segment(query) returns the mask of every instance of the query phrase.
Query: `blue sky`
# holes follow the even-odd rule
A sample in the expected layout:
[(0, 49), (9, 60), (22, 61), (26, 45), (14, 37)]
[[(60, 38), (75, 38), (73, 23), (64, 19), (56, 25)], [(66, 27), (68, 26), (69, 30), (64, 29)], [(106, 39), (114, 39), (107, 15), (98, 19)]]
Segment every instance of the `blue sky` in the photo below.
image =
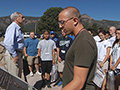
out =
[(120, 0), (0, 0), (0, 17), (5, 16), (7, 16), (16, 11), (20, 12), (25, 16), (33, 16), (38, 17), (42, 16), (45, 11), (51, 7), (60, 7), (64, 8), (68, 6), (73, 6), (79, 9), (79, 10), (81, 14), (86, 14), (90, 16), (94, 19), (96, 20), (100, 20), (104, 19), (107, 20), (111, 20), (120, 21)]

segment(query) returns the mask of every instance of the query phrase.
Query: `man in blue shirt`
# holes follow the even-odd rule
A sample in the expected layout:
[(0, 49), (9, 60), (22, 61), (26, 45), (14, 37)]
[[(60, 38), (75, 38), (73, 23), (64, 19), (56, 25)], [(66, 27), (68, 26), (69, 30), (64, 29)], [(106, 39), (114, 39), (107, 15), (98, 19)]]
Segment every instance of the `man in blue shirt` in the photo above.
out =
[(8, 72), (9, 72), (17, 76), (21, 77), (22, 71), (22, 51), (24, 47), (24, 37), (21, 31), (21, 29), (20, 25), (24, 22), (25, 18), (23, 16), (20, 12), (14, 12), (10, 17), (13, 22), (7, 27), (5, 35), (4, 44), (4, 45), (6, 49), (5, 58), (8, 70)]
[(33, 65), (34, 62), (35, 66), (37, 72), (35, 73), (41, 75), (41, 73), (39, 71), (39, 67), (38, 63), (39, 65), (39, 60), (37, 56), (38, 52), (37, 47), (39, 41), (36, 37), (35, 39), (35, 35), (34, 32), (30, 32), (30, 37), (25, 40), (25, 42), (24, 53), (27, 58), (28, 63), (29, 67), (28, 65), (30, 72), (30, 76), (34, 76), (33, 75), (32, 69)]
[(73, 39), (72, 40), (76, 39), (75, 38), (75, 36), (70, 34), (70, 35), (67, 36)]

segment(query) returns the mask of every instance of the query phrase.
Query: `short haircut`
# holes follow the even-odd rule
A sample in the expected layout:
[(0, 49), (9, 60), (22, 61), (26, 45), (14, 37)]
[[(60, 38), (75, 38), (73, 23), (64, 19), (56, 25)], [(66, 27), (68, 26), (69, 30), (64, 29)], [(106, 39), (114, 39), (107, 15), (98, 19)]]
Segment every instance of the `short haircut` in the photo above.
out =
[(31, 31), (30, 34), (33, 33), (35, 34), (34, 31)]
[(90, 28), (86, 30), (89, 31), (92, 33), (93, 33), (93, 30)]
[(13, 22), (15, 19), (15, 17), (19, 17), (19, 14), (22, 14), (19, 12), (16, 12), (12, 13), (10, 17)]
[(77, 17), (80, 24), (81, 22), (82, 24), (81, 15), (78, 9), (74, 7), (71, 6), (69, 7), (64, 8), (61, 12), (63, 11), (67, 11), (69, 15), (69, 19), (71, 17)]
[(45, 30), (44, 33), (47, 32), (50, 34), (51, 33), (47, 30)]
[(102, 29), (100, 30), (99, 30), (98, 34), (100, 33), (104, 33), (102, 34), (106, 35), (106, 31)]
[(110, 35), (110, 32), (108, 31), (106, 31), (106, 34)]
[(113, 30), (116, 30), (116, 27), (113, 26), (109, 27)]

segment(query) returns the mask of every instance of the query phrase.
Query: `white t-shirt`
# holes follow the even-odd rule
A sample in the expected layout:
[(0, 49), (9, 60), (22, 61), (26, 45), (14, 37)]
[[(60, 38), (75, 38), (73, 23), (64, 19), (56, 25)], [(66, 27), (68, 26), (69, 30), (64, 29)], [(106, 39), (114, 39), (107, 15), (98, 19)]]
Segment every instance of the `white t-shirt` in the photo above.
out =
[(93, 37), (96, 42), (101, 41), (100, 37), (97, 35)]
[(109, 40), (105, 40), (101, 42), (97, 42), (98, 54), (98, 56), (97, 61), (98, 61), (102, 62), (104, 59), (107, 53), (107, 48), (112, 46), (111, 45), (108, 41)]
[(50, 39), (48, 40), (42, 39), (44, 40), (39, 41), (38, 46), (37, 44), (37, 49), (41, 49), (41, 56), (40, 56), (42, 61), (52, 61), (53, 59), (53, 49), (57, 48), (56, 47), (56, 45), (54, 41)]
[[(119, 58), (120, 56), (120, 47), (119, 46), (120, 44), (117, 44), (117, 42), (113, 48), (112, 54), (113, 60), (113, 64), (111, 65), (115, 65), (115, 64)], [(120, 64), (117, 64), (119, 65), (115, 68), (120, 69)]]
[(109, 41), (111, 45), (111, 47), (116, 39), (116, 36), (112, 37), (107, 40)]
[[(107, 40), (110, 42), (111, 46), (113, 46), (114, 41), (115, 43), (116, 37), (116, 36), (112, 37)], [(111, 47), (110, 55), (112, 53), (112, 49)]]

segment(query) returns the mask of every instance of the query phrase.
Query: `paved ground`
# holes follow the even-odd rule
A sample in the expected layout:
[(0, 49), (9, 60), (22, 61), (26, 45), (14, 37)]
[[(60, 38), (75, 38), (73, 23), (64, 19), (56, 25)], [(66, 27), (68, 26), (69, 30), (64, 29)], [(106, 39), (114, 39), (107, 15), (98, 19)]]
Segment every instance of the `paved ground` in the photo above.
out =
[(41, 76), (37, 74), (33, 74), (35, 75), (32, 77), (29, 75), (26, 76), (27, 80), (27, 81), (30, 85), (35, 87), (36, 89), (40, 90), (61, 90), (62, 86), (57, 86), (53, 87), (54, 83), (51, 84), (52, 88), (48, 88), (46, 87), (43, 89), (41, 89), (42, 85), (42, 83)]

